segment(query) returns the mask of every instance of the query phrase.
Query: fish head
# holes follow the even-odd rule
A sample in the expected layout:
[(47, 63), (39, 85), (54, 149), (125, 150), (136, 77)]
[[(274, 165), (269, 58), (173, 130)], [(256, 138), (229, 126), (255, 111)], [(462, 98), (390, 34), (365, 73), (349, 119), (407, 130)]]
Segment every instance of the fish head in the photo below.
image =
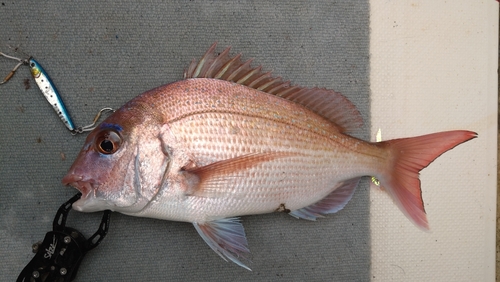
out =
[(110, 210), (128, 213), (138, 212), (145, 207), (158, 191), (162, 183), (164, 172), (168, 165), (169, 159), (162, 151), (158, 133), (159, 127), (155, 118), (135, 109), (126, 107), (119, 110), (106, 119), (87, 136), (85, 143), (79, 154), (66, 175), (62, 180), (63, 184), (72, 186), (82, 193), (81, 198), (73, 204), (73, 209), (85, 212), (92, 212), (106, 210)]

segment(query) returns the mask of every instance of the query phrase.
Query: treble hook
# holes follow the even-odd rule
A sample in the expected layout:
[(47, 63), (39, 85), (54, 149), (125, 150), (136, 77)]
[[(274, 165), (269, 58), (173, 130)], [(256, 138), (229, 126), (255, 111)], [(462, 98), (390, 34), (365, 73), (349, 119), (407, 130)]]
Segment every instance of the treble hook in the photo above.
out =
[(0, 56), (1, 55), (9, 59), (15, 60), (19, 62), (10, 72), (3, 80), (4, 81), (0, 82), (0, 85), (5, 83), (9, 81), (14, 75), (18, 68), (22, 65), (27, 65), (29, 60), (30, 59), (23, 59), (8, 55), (2, 52), (0, 52)]
[(94, 118), (92, 123), (88, 125), (80, 127), (79, 127), (71, 132), (74, 135), (88, 131), (89, 131), (93, 130), (96, 126), (97, 121), (98, 121), (102, 114), (102, 113), (110, 111), (113, 112), (115, 112), (115, 110), (111, 108), (107, 107), (108, 108), (104, 108), (99, 111)]

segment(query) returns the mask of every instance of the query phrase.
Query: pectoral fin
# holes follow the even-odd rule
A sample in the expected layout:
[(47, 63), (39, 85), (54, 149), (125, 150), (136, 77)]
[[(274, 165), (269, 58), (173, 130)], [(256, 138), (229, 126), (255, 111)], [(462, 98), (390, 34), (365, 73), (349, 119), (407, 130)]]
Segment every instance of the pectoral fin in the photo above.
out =
[(334, 213), (342, 209), (348, 202), (352, 197), (354, 193), (355, 189), (359, 182), (360, 178), (355, 178), (343, 182), (340, 187), (336, 189), (324, 198), (321, 200), (309, 206), (290, 212), (289, 214), (295, 217), (310, 220), (316, 220), (316, 218), (321, 217), (326, 214)]
[(186, 189), (188, 195), (191, 195), (203, 197), (222, 197), (229, 191), (228, 187), (235, 184), (234, 177), (240, 177), (238, 173), (249, 169), (255, 167), (260, 164), (274, 160), (274, 159), (288, 157), (295, 155), (294, 153), (284, 152), (268, 152), (266, 153), (258, 153), (245, 155), (230, 159), (220, 161), (201, 167), (186, 169), (180, 173), (184, 174), (187, 183), (188, 189)]
[(228, 218), (204, 223), (192, 223), (200, 235), (209, 246), (226, 261), (229, 260), (248, 270), (252, 270), (241, 261), (241, 259), (249, 260), (244, 256), (250, 253), (247, 242), (243, 226), (239, 221), (239, 218)]

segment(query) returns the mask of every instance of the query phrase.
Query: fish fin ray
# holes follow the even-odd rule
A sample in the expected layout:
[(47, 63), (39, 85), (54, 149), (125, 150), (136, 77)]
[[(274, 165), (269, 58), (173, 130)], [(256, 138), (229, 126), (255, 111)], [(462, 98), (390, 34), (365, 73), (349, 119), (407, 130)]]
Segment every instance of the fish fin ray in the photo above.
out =
[[(234, 176), (235, 173), (252, 168), (260, 164), (279, 158), (289, 157), (297, 154), (294, 153), (286, 152), (268, 152), (266, 153), (256, 153), (244, 155), (230, 159), (220, 161), (201, 167), (197, 167), (184, 170), (183, 173), (187, 173), (186, 177), (190, 182), (188, 195), (204, 197), (215, 197), (224, 196), (223, 193), (230, 193), (226, 188), (230, 185), (234, 185), (233, 183), (234, 178), (239, 176)], [(191, 181), (192, 177), (196, 179), (195, 181)]]
[(193, 60), (188, 67), (188, 68), (184, 73), (184, 78), (197, 77), (205, 77), (207, 71), (215, 61), (214, 52), (217, 44), (215, 41), (199, 61)]
[(216, 43), (214, 43), (199, 61), (193, 60), (184, 73), (184, 78), (214, 78), (233, 82), (283, 98), (298, 103), (328, 120), (336, 125), (340, 132), (351, 133), (363, 125), (363, 121), (361, 115), (354, 104), (347, 99), (343, 94), (334, 91), (322, 88), (308, 88), (297, 86), (292, 86), (289, 81), (283, 81), (281, 77), (273, 77), (270, 72), (266, 72), (262, 70), (262, 66), (251, 67), (252, 59), (245, 61), (241, 61), (241, 54), (231, 57), (229, 54), (230, 46), (218, 55), (215, 53)]
[(252, 271), (246, 264), (241, 261), (242, 259), (246, 261), (251, 262), (246, 256), (250, 253), (243, 225), (240, 222), (239, 218), (227, 218), (203, 223), (198, 223), (194, 222), (193, 225), (203, 239), (210, 247), (213, 250), (226, 261), (229, 260), (246, 269)]
[(385, 171), (379, 178), (381, 185), (390, 196), (403, 213), (417, 226), (425, 230), (429, 230), (429, 227), (423, 202), (419, 176), (419, 172), (442, 154), (447, 151), (464, 142), (477, 137), (475, 132), (460, 130), (429, 134), (417, 137), (397, 139), (376, 143), (379, 146), (388, 147), (392, 156)]
[(314, 221), (318, 218), (322, 217), (327, 214), (335, 213), (344, 208), (349, 201), (352, 197), (359, 182), (360, 178), (355, 178), (343, 182), (333, 191), (321, 200), (309, 206), (296, 210), (290, 212), (289, 214), (294, 217), (309, 220)]

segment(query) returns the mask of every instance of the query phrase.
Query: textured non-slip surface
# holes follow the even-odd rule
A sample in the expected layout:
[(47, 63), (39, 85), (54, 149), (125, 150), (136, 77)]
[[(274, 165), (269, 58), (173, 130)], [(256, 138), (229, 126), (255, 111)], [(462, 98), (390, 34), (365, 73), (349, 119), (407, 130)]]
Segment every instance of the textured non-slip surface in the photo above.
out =
[[(116, 1), (109, 3), (94, 1), (78, 2), (0, 1), (0, 51), (18, 55), (7, 44), (33, 56), (43, 65), (57, 86), (77, 126), (88, 123), (100, 108), (108, 106), (117, 108), (133, 97), (154, 87), (180, 79), (192, 58), (199, 58), (214, 41), (219, 41), (219, 52), (227, 45), (274, 73), (303, 86), (329, 88), (344, 93), (359, 107), (366, 124), (357, 136), (375, 141), (375, 132), (381, 127), (383, 140), (453, 129), (466, 129), (478, 132), (479, 137), (446, 153), (422, 172), (423, 197), (431, 228), (431, 232), (423, 232), (411, 224), (383, 192), (369, 189), (365, 179), (344, 210), (313, 223), (294, 219), (283, 213), (242, 217), (252, 255), (252, 272), (225, 262), (206, 245), (190, 224), (132, 217), (112, 213), (110, 232), (100, 246), (88, 254), (81, 266), (77, 281), (186, 281), (294, 281), (486, 281), (494, 278), (494, 247), (497, 108), (498, 3), (494, 1), (428, 1), (411, 2), (399, 1), (206, 1)], [(71, 136), (46, 102), (25, 67), (21, 67), (10, 82), (0, 86), (0, 223), (0, 281), (12, 281), (32, 257), (31, 244), (41, 239), (50, 228), (57, 208), (77, 191), (63, 186), (60, 182), (83, 144), (86, 135)], [(89, 235), (97, 228), (102, 213), (84, 214), (72, 211), (67, 223)], [(0, 78), (7, 74), (16, 62), (0, 57)]]
[[(325, 87), (344, 93), (358, 106), (365, 120), (365, 126), (357, 136), (369, 139), (369, 2), (331, 1), (167, 1), (152, 3), (148, 1), (80, 2), (53, 2), (3, 1), (0, 5), (0, 51), (16, 54), (4, 44), (9, 44), (36, 58), (44, 67), (58, 88), (76, 124), (83, 125), (89, 122), (100, 108), (120, 106), (133, 97), (156, 86), (181, 79), (184, 70), (192, 58), (199, 58), (214, 41), (219, 41), (219, 49), (232, 44), (234, 52), (242, 52), (245, 58), (255, 58), (255, 62), (300, 85)], [(131, 217), (113, 213), (109, 234), (98, 248), (89, 253), (80, 267), (77, 281), (201, 281), (307, 280), (312, 281), (338, 280), (365, 281), (370, 278), (370, 242), (368, 186), (365, 180), (344, 210), (315, 222), (297, 220), (284, 214), (274, 214), (243, 217), (243, 221), (252, 254), (252, 273), (231, 263), (226, 263), (205, 244), (190, 224)], [(41, 239), (50, 228), (57, 208), (77, 191), (63, 186), (60, 182), (83, 144), (86, 135), (71, 136), (47, 104), (25, 67), (21, 67), (10, 82), (0, 87), (0, 251), (3, 259), (0, 265), (1, 281), (12, 281), (32, 257), (31, 244)], [(69, 216), (69, 226), (76, 227), (89, 236), (97, 227), (101, 214), (83, 214), (72, 211)], [(14, 62), (0, 57), (0, 75), (8, 73)]]
[(496, 188), (497, 89), (498, 21), (498, 3), (494, 1), (477, 2), (465, 1), (447, 1), (393, 2), (388, 5), (379, 1), (371, 1), (371, 38), (370, 42), (371, 66), (371, 121), (372, 133), (381, 127), (383, 139), (416, 135), (437, 131), (460, 129), (468, 129), (478, 133), (478, 137), (447, 152), (421, 172), (422, 194), (430, 226), (430, 232), (422, 232), (410, 224), (390, 202), (384, 194), (374, 190), (370, 193), (371, 209), (372, 281), (494, 281)]

